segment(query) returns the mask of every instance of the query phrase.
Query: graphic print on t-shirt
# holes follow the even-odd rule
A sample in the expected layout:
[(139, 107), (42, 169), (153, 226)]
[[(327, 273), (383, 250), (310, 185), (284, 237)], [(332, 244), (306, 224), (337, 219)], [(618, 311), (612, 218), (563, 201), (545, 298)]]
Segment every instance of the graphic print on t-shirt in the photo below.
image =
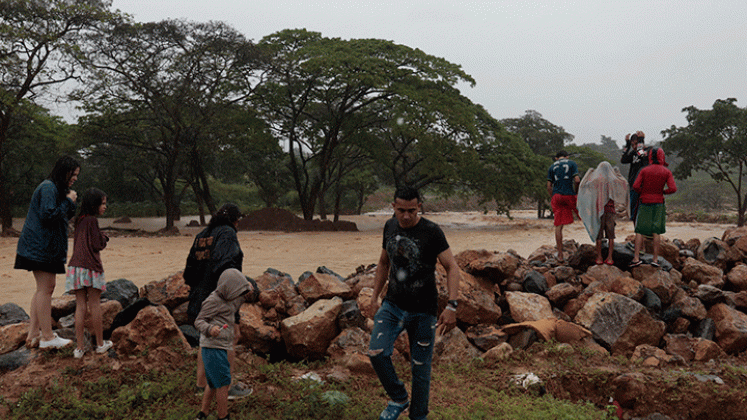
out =
[(408, 237), (397, 234), (391, 238), (387, 245), (387, 252), (390, 257), (392, 275), (390, 279), (390, 287), (397, 291), (411, 290), (423, 286), (423, 280), (414, 274), (418, 271), (420, 261), (421, 251), (417, 243)]

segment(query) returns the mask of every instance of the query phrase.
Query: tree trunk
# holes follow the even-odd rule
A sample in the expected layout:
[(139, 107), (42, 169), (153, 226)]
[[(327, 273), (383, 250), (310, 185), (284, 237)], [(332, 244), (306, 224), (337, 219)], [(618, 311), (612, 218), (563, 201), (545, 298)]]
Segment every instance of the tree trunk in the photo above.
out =
[(0, 222), (2, 225), (2, 236), (6, 236), (16, 231), (13, 229), (12, 206), (12, 201), (6, 185), (6, 181), (4, 175), (0, 169)]

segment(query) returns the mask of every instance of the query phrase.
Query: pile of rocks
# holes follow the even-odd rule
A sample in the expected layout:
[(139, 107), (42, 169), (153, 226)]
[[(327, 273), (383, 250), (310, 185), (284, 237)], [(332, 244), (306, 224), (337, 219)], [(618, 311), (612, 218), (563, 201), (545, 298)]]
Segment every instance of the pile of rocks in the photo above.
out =
[[(719, 240), (662, 241), (662, 269), (647, 265), (627, 269), (633, 254), (625, 243), (614, 245), (615, 266), (595, 265), (595, 246), (565, 241), (566, 255), (573, 255), (565, 266), (554, 261), (554, 247), (543, 246), (525, 259), (510, 250), (503, 252), (468, 250), (455, 255), (462, 272), (457, 315), (459, 326), (437, 340), (435, 360), (501, 359), (515, 349), (526, 348), (538, 340), (551, 340), (642, 360), (650, 365), (708, 360), (745, 351), (747, 340), (747, 228), (728, 229)], [(373, 320), (361, 312), (371, 298), (375, 267), (371, 265), (344, 278), (323, 267), (303, 274), (296, 282), (286, 274), (270, 268), (256, 280), (261, 292), (259, 302), (241, 306), (241, 338), (238, 353), (252, 352), (276, 359), (309, 360), (329, 358), (353, 371), (371, 371), (366, 352)], [(124, 278), (108, 283), (103, 305), (105, 336), (112, 338), (117, 357), (136, 357), (158, 348), (188, 349), (197, 345), (197, 333), (186, 321), (188, 288), (180, 273), (146, 285), (140, 290)], [(15, 304), (0, 305), (0, 370), (7, 371), (27, 363), (34, 353), (25, 346), (29, 317)], [(73, 338), (74, 296), (54, 298), (53, 315), (59, 335)], [(445, 271), (438, 265), (439, 305), (442, 310), (447, 302)], [(407, 338), (405, 333), (396, 343), (397, 357), (408, 358)]]

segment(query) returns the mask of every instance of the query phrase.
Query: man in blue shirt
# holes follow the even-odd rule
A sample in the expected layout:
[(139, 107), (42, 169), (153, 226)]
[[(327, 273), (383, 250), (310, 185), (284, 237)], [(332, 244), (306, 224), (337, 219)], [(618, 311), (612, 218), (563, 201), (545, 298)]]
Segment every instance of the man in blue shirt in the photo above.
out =
[(562, 149), (555, 155), (555, 162), (549, 167), (547, 178), (547, 189), (548, 193), (551, 197), (551, 205), (554, 215), (555, 236), (557, 251), (557, 259), (559, 263), (564, 263), (562, 230), (564, 225), (573, 223), (573, 213), (578, 214), (577, 209), (577, 188), (580, 181), (577, 164), (573, 161), (568, 159), (568, 153)]

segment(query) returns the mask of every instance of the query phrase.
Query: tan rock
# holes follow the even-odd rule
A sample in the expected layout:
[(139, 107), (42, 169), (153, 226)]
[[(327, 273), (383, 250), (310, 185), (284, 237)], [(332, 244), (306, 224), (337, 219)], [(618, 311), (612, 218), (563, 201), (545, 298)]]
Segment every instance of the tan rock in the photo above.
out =
[(297, 285), (299, 293), (310, 303), (320, 299), (329, 299), (338, 296), (345, 300), (353, 298), (353, 292), (349, 285), (342, 281), (335, 275), (320, 273), (308, 273)]
[(148, 283), (141, 288), (139, 293), (141, 297), (144, 297), (154, 304), (159, 305), (164, 305), (170, 310), (187, 301), (188, 301), (190, 287), (185, 284), (181, 271), (168, 277), (160, 280)]
[(514, 320), (518, 322), (530, 321), (534, 321), (553, 317), (552, 309), (549, 300), (543, 296), (535, 294), (519, 292), (507, 292), (506, 297), (511, 315)]
[(315, 302), (308, 308), (299, 314), (285, 319), (281, 322), (281, 334), (289, 354), (293, 357), (301, 359), (319, 359), (324, 357), (331, 342), (338, 334), (336, 319), (342, 307), (342, 299), (338, 297), (330, 299), (322, 299)]
[(29, 322), (21, 322), (19, 323), (9, 324), (0, 327), (0, 355), (3, 354), (9, 353), (19, 348), (24, 345), (29, 331)]
[(191, 347), (177, 326), (167, 308), (162, 305), (151, 305), (140, 310), (134, 320), (128, 324), (114, 330), (112, 334), (111, 339), (118, 354), (125, 355), (137, 355), (162, 346), (175, 346), (187, 350)]
[(240, 319), (239, 323), (239, 327), (241, 335), (239, 342), (256, 353), (263, 354), (268, 354), (282, 343), (281, 335), (277, 323), (265, 320), (263, 308), (259, 305), (255, 304), (243, 303), (239, 310)]

